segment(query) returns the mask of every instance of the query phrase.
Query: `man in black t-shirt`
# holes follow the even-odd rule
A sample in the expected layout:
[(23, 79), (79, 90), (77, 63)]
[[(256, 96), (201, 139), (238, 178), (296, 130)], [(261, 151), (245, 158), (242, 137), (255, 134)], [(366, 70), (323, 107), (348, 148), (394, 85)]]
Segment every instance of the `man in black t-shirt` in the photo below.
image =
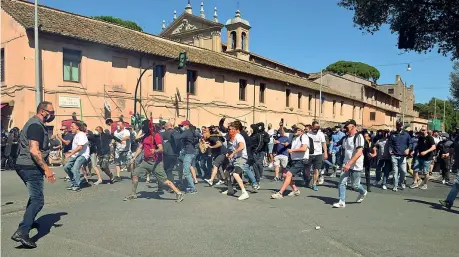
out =
[[(210, 179), (204, 179), (211, 187), (213, 184), (213, 182), (218, 173), (221, 167), (221, 172), (225, 171), (229, 163), (226, 157), (227, 152), (227, 148), (223, 144), (225, 140), (223, 136), (216, 134), (212, 134), (207, 140), (207, 148), (210, 149), (213, 162), (212, 165), (212, 171)], [(222, 174), (219, 175), (220, 179), (217, 185), (220, 185), (224, 183), (223, 178), (224, 178)], [(216, 131), (213, 132), (216, 133)]]
[(419, 173), (424, 174), (424, 182), (420, 189), (427, 189), (427, 185), (429, 174), (430, 169), (430, 165), (433, 159), (435, 149), (436, 149), (434, 138), (427, 133), (427, 128), (422, 126), (421, 131), (419, 136), (417, 145), (415, 150), (418, 154), (415, 159), (414, 169), (414, 181), (410, 188), (416, 188), (420, 186), (422, 182), (420, 178)]
[(16, 162), (17, 173), (27, 187), (29, 194), (29, 199), (23, 219), (18, 228), (11, 238), (13, 240), (21, 243), (24, 247), (31, 248), (36, 248), (36, 243), (29, 238), (29, 233), (32, 228), (37, 226), (35, 219), (37, 215), (44, 206), (43, 183), (45, 175), (48, 182), (55, 183), (55, 178), (47, 163), (47, 159), (49, 154), (49, 140), (48, 131), (44, 124), (54, 120), (54, 110), (53, 105), (49, 102), (44, 101), (38, 105), (36, 115), (29, 119), (24, 126), (19, 139), (19, 155)]

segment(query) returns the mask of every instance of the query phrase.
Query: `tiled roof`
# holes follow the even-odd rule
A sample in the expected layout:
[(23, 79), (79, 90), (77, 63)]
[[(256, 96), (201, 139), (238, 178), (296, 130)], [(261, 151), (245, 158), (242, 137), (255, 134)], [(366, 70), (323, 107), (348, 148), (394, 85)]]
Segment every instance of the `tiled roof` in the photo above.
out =
[[(320, 86), (318, 84), (299, 77), (272, 70), (247, 61), (241, 60), (224, 53), (220, 53), (209, 50), (175, 42), (149, 34), (132, 30), (116, 25), (96, 20), (83, 16), (43, 6), (39, 6), (39, 21), (40, 31), (110, 46), (174, 59), (177, 58), (180, 52), (186, 51), (190, 62), (262, 77), (312, 89), (318, 91)], [(20, 0), (2, 0), (1, 7), (19, 23), (27, 29), (34, 29), (34, 7), (32, 3)], [(343, 96), (343, 94), (327, 88), (323, 88), (323, 92), (331, 94)]]

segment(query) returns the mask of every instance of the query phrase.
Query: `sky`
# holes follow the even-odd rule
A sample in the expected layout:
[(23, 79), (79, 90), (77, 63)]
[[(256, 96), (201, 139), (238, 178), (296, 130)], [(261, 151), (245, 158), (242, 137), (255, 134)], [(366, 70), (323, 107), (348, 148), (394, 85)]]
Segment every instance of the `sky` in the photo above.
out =
[[(419, 54), (415, 52), (403, 52), (397, 48), (397, 35), (391, 33), (387, 25), (373, 35), (362, 33), (352, 22), (353, 12), (337, 6), (338, 0), (285, 0), (281, 1), (267, 0), (204, 0), (205, 18), (212, 19), (214, 6), (218, 9), (219, 22), (224, 24), (228, 19), (233, 18), (238, 7), (243, 18), (249, 21), (251, 25), (249, 51), (279, 62), (305, 72), (316, 72), (339, 60), (363, 62), (376, 67), (381, 74), (378, 84), (394, 83), (397, 73), (410, 85), (414, 85), (416, 102), (427, 102), (433, 97), (446, 100), (449, 96), (449, 75), (452, 70), (453, 63), (450, 58), (437, 54), (436, 50), (426, 54)], [(188, 0), (80, 0), (76, 1), (64, 0), (39, 0), (40, 4), (86, 16), (106, 15), (134, 21), (142, 27), (145, 32), (159, 35), (163, 19), (168, 24), (172, 23), (174, 9), (180, 15), (184, 10)], [(201, 0), (191, 0), (194, 14), (199, 14)], [(408, 62), (412, 69), (407, 71)]]

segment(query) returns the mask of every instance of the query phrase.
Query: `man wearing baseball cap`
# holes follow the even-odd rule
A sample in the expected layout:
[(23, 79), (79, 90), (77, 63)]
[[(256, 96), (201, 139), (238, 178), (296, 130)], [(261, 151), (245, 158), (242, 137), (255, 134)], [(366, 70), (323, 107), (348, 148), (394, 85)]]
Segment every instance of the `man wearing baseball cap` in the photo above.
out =
[(364, 140), (365, 140), (362, 134), (358, 134), (355, 120), (350, 120), (344, 124), (348, 131), (348, 135), (343, 138), (342, 148), (344, 152), (343, 171), (340, 177), (339, 188), (339, 202), (333, 204), (333, 208), (345, 208), (345, 203), (346, 185), (349, 178), (351, 178), (353, 183), (353, 188), (360, 193), (356, 201), (357, 203), (361, 203), (364, 199), (367, 194), (367, 192), (360, 183), (361, 174), (364, 169), (364, 153), (363, 155)]

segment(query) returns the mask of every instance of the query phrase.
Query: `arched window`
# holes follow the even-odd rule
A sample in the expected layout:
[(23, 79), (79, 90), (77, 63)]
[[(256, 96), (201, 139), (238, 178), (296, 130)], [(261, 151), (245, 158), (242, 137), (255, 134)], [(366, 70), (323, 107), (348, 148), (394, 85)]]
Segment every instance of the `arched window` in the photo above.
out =
[(242, 46), (242, 50), (247, 50), (246, 47), (246, 33), (244, 32), (243, 31), (241, 36)]
[(235, 50), (237, 45), (236, 42), (237, 38), (236, 33), (235, 31), (232, 31), (230, 35), (231, 35), (231, 42), (232, 50)]

